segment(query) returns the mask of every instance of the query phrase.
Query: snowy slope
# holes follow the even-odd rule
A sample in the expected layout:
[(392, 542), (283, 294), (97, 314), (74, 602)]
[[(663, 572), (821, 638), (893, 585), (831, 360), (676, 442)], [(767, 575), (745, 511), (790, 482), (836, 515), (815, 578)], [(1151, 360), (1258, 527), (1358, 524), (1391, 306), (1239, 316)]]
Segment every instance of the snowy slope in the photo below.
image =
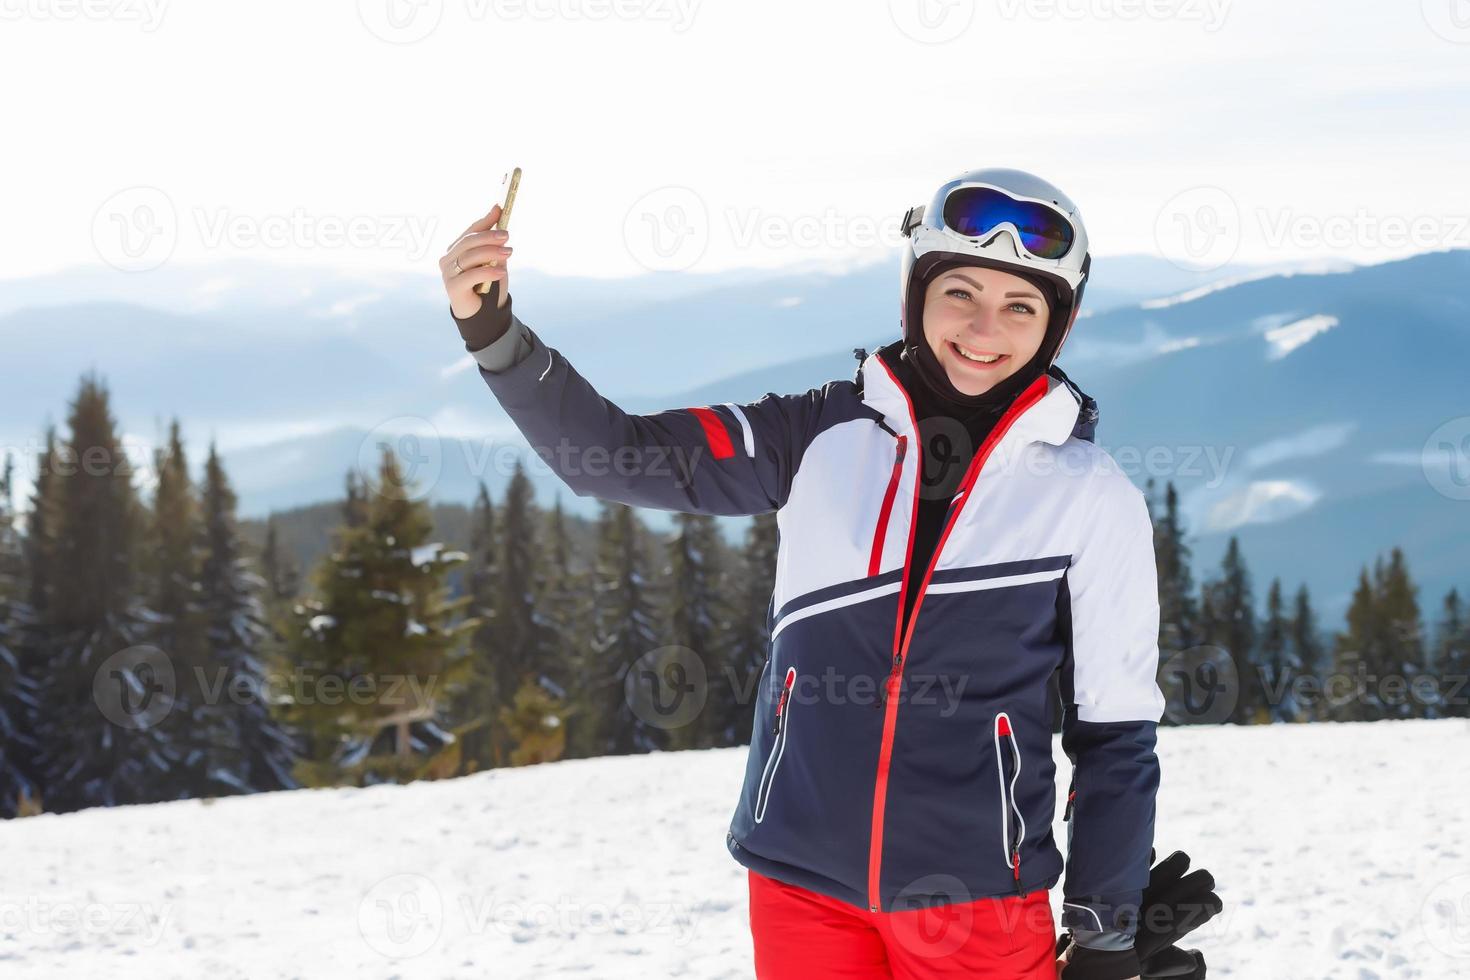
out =
[[(0, 824), (0, 977), (428, 977), (750, 977), (745, 875), (722, 844), (746, 757), (744, 748), (567, 762), (405, 787), (291, 792), (203, 804), (187, 802), (39, 817)], [(1282, 980), (1470, 977), (1470, 792), (1463, 779), (1470, 729), (1463, 719), (1363, 724), (1160, 730), (1161, 792), (1157, 841), (1161, 855), (1182, 846), (1216, 874), (1226, 911), (1192, 938), (1209, 956), (1211, 977)], [(1068, 767), (1056, 745), (1062, 783)]]

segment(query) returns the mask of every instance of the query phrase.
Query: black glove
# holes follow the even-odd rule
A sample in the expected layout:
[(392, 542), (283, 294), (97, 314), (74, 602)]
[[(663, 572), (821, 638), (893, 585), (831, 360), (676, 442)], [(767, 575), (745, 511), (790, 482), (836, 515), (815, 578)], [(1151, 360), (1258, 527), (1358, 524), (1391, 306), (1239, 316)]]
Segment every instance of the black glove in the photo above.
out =
[[(1151, 868), (1149, 883), (1143, 891), (1134, 948), (1129, 951), (1099, 951), (1077, 946), (1061, 975), (1064, 980), (1110, 980), (1137, 975), (1146, 980), (1204, 980), (1206, 968), (1204, 957), (1198, 950), (1181, 950), (1175, 944), (1187, 934), (1220, 912), (1223, 906), (1214, 889), (1214, 878), (1205, 868), (1186, 874), (1190, 859), (1186, 852), (1177, 851)], [(1058, 940), (1057, 953), (1059, 958), (1071, 943), (1071, 931), (1064, 931)], [(1127, 972), (1136, 960), (1137, 972)], [(1150, 863), (1157, 853), (1151, 848)]]

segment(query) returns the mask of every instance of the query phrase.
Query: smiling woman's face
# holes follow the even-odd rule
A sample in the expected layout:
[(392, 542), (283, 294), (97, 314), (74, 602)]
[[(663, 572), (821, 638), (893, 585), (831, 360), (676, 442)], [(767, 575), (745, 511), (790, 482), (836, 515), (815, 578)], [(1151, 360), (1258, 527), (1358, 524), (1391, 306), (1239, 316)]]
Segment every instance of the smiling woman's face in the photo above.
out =
[[(956, 389), (967, 395), (980, 395), (1030, 361), (1044, 340), (1050, 312), (1048, 303), (1035, 286), (1023, 278), (1000, 270), (975, 266), (961, 266), (949, 270), (933, 279), (926, 289), (923, 311), (923, 335)], [(1001, 355), (998, 361), (987, 364), (993, 355)]]

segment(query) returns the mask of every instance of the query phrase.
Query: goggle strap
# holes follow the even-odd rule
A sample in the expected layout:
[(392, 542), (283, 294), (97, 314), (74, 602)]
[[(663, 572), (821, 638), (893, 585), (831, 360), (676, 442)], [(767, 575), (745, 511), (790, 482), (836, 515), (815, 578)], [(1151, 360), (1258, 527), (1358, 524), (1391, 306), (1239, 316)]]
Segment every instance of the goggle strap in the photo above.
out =
[(902, 220), (900, 229), (901, 233), (904, 237), (910, 237), (913, 229), (922, 223), (925, 210), (925, 205), (920, 205), (909, 208)]

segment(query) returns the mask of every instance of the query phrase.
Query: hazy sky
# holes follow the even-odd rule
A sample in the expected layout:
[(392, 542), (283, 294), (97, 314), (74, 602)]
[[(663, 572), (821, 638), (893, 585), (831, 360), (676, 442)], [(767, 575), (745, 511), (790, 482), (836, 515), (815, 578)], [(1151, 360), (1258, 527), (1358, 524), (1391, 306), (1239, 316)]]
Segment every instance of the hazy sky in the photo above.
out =
[(951, 174), (980, 165), (1020, 166), (1053, 180), (1081, 204), (1097, 254), (1159, 252), (1200, 265), (1326, 257), (1370, 262), (1444, 246), (1470, 246), (1470, 3), (1465, 0), (1235, 0), (901, 0), (849, 3), (778, 0), (344, 0), (335, 3), (104, 0), (0, 0), (0, 81), (4, 84), (3, 276), (13, 278), (99, 261), (131, 271), (238, 256), (314, 264), (428, 270), (462, 228), (497, 200), (502, 173), (519, 164), (525, 174), (511, 229), (520, 265), (591, 276), (837, 261), (892, 253), (897, 217)]

